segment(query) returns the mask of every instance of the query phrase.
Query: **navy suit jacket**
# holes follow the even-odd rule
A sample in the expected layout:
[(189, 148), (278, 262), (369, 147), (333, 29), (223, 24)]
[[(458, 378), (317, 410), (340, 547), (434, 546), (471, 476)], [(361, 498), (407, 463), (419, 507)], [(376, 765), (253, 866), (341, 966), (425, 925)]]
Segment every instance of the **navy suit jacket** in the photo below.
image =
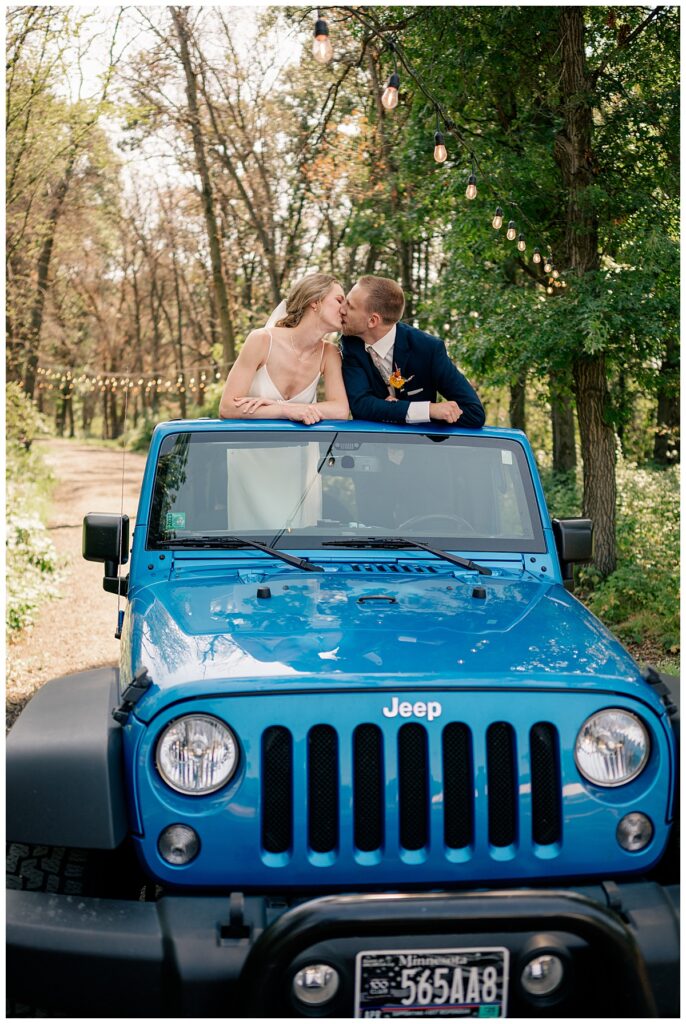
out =
[(443, 340), (398, 321), (393, 353), (393, 364), (406, 379), (412, 377), (402, 388), (395, 392), (398, 401), (387, 402), (388, 387), (366, 351), (362, 339), (352, 336), (342, 337), (343, 377), (353, 418), (383, 422), (404, 423), (410, 401), (423, 401), (436, 402), (438, 393), (446, 400), (455, 401), (463, 411), (456, 426), (478, 428), (484, 425), (485, 414), (481, 403), (475, 391), (449, 358)]

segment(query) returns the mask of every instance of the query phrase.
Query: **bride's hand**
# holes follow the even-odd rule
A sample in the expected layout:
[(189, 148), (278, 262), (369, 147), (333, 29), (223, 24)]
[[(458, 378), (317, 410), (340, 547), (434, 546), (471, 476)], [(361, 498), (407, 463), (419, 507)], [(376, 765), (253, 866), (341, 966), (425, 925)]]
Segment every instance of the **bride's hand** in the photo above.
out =
[(308, 425), (312, 425), (322, 420), (322, 416), (319, 411), (316, 404), (294, 403), (283, 403), (283, 409), (288, 419)]
[(233, 399), (234, 403), (241, 411), (247, 415), (251, 414), (261, 407), (268, 405), (273, 404), (273, 400), (260, 397), (243, 396), (243, 397)]

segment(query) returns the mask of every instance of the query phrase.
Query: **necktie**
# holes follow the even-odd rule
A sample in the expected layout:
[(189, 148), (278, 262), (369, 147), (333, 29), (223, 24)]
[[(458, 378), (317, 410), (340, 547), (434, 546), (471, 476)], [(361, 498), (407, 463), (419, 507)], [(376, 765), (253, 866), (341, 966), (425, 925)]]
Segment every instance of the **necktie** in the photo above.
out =
[(380, 374), (385, 383), (388, 385), (389, 381), (389, 376), (378, 353), (371, 347), (367, 350), (373, 363)]

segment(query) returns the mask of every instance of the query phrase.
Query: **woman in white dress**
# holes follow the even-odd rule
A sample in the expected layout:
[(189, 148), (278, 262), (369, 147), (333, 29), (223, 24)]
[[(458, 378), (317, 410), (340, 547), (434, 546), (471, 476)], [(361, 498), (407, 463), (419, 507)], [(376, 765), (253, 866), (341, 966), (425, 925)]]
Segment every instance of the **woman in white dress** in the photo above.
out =
[[(264, 328), (250, 332), (226, 381), (218, 411), (222, 419), (289, 419), (309, 426), (324, 420), (349, 419), (349, 408), (342, 377), (340, 351), (323, 337), (341, 329), (341, 306), (344, 299), (343, 289), (333, 276), (313, 273), (297, 283)], [(322, 491), (319, 471), (320, 445), (316, 439), (304, 444), (301, 440), (290, 445), (284, 435), (278, 441), (278, 454), (267, 447), (233, 445), (227, 452), (229, 491), (227, 504), (229, 529), (242, 531), (261, 530), (279, 531), (316, 526), (322, 514)], [(324, 377), (325, 397), (322, 402), (315, 401), (320, 377)]]
[[(220, 418), (288, 419), (310, 425), (325, 419), (349, 419), (349, 408), (341, 371), (341, 356), (337, 346), (324, 340), (326, 335), (341, 330), (341, 306), (344, 300), (343, 288), (332, 275), (318, 273), (309, 275), (295, 285), (286, 299), (284, 312), (274, 325), (251, 331), (227, 377), (219, 407)], [(325, 401), (315, 402), (320, 376), (324, 377)]]

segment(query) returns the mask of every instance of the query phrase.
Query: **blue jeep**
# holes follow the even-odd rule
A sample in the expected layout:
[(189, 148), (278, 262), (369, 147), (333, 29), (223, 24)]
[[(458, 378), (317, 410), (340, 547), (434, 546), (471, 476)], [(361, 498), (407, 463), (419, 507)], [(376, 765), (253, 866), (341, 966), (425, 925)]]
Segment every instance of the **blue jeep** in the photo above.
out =
[(644, 675), (605, 627), (572, 596), (573, 564), (591, 558), (591, 523), (584, 519), (550, 520), (529, 443), (518, 430), (364, 424), (197, 421), (161, 423), (153, 435), (129, 557), (128, 518), (91, 514), (84, 521), (83, 556), (105, 563), (104, 588), (120, 595), (121, 666), (52, 681), (37, 693), (8, 736), (8, 993), (18, 1001), (80, 1016), (416, 1017), (635, 1017), (678, 1016), (678, 863), (672, 826), (677, 812), (676, 695), (653, 669)]

